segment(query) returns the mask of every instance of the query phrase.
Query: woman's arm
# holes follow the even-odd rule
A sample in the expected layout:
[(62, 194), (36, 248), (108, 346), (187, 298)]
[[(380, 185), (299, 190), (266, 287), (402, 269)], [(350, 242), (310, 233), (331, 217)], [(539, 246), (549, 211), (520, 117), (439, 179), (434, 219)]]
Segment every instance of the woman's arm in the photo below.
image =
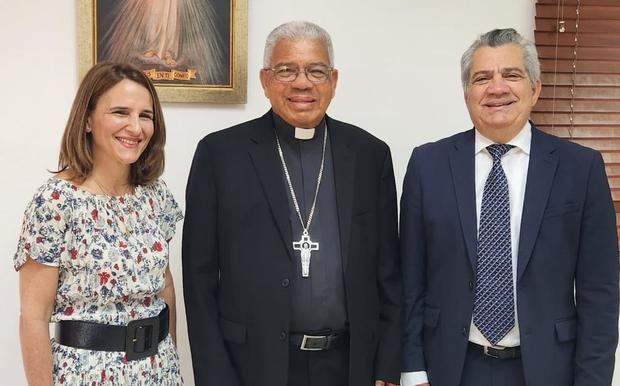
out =
[(19, 270), (20, 294), (20, 337), (22, 354), (25, 372), (29, 386), (45, 386), (52, 385), (52, 356), (49, 332), (49, 324), (54, 305), (58, 282), (58, 268), (40, 264), (28, 258), (27, 262)]
[(169, 328), (170, 334), (176, 346), (176, 303), (174, 286), (173, 277), (170, 270), (170, 267), (168, 266), (165, 273), (165, 284), (164, 288), (161, 292), (160, 296), (164, 299), (169, 308)]

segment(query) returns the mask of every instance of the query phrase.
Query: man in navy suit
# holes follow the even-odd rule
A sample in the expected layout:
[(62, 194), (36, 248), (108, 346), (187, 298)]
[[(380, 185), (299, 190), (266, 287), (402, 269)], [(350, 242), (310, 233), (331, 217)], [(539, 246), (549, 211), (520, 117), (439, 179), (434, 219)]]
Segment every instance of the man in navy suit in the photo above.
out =
[(401, 204), (401, 247), (404, 284), (404, 321), (402, 386), (420, 385), (445, 386), (609, 386), (612, 380), (618, 333), (619, 286), (618, 277), (618, 254), (615, 215), (602, 158), (598, 152), (541, 132), (528, 119), (541, 90), (540, 69), (535, 46), (511, 28), (484, 33), (462, 56), (461, 67), (465, 101), (475, 128), (413, 150), (405, 179)]

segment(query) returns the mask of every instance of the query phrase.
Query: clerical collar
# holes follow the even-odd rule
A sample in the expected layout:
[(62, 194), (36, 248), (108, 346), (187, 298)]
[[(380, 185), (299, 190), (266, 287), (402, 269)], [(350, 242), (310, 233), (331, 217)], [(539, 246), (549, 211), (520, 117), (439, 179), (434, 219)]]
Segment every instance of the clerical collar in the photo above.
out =
[(315, 132), (315, 128), (311, 128), (307, 129), (295, 127), (294, 137), (297, 139), (305, 140), (312, 139), (314, 136)]
[(323, 132), (325, 125), (325, 119), (322, 120), (316, 128), (300, 128), (294, 127), (283, 120), (280, 116), (275, 113), (273, 113), (274, 122), (276, 130), (285, 138), (289, 139), (306, 140), (311, 140), (315, 138), (317, 133), (319, 134)]

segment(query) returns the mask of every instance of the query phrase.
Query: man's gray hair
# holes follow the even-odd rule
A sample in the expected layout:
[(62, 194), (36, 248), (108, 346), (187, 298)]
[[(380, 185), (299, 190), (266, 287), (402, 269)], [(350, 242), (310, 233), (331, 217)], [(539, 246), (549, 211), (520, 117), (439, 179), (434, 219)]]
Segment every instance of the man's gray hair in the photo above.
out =
[(317, 40), (323, 43), (328, 51), (329, 63), (330, 68), (334, 66), (334, 53), (331, 38), (325, 29), (313, 23), (305, 21), (291, 21), (276, 27), (268, 36), (265, 44), (263, 64), (263, 68), (269, 68), (274, 48), (280, 40)]
[(506, 29), (495, 29), (481, 35), (463, 54), (461, 60), (461, 78), (463, 90), (467, 92), (472, 62), (472, 58), (476, 50), (485, 46), (492, 47), (496, 47), (508, 44), (516, 44), (520, 46), (522, 50), (524, 63), (526, 72), (532, 84), (540, 79), (541, 70), (536, 47), (533, 43), (520, 35), (515, 29), (508, 28)]

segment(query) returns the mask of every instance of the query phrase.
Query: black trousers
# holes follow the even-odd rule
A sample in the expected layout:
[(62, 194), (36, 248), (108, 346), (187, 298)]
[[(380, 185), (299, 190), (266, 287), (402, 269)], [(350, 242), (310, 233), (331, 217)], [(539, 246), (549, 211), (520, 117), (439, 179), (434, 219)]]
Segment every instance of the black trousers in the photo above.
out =
[(288, 386), (348, 386), (349, 360), (349, 347), (346, 345), (334, 349), (323, 351), (305, 351), (293, 346), (290, 347), (289, 356)]
[(469, 344), (467, 351), (463, 372), (461, 378), (460, 386), (525, 386), (525, 383), (521, 359), (496, 359), (485, 355), (481, 350), (476, 348), (471, 344)]

